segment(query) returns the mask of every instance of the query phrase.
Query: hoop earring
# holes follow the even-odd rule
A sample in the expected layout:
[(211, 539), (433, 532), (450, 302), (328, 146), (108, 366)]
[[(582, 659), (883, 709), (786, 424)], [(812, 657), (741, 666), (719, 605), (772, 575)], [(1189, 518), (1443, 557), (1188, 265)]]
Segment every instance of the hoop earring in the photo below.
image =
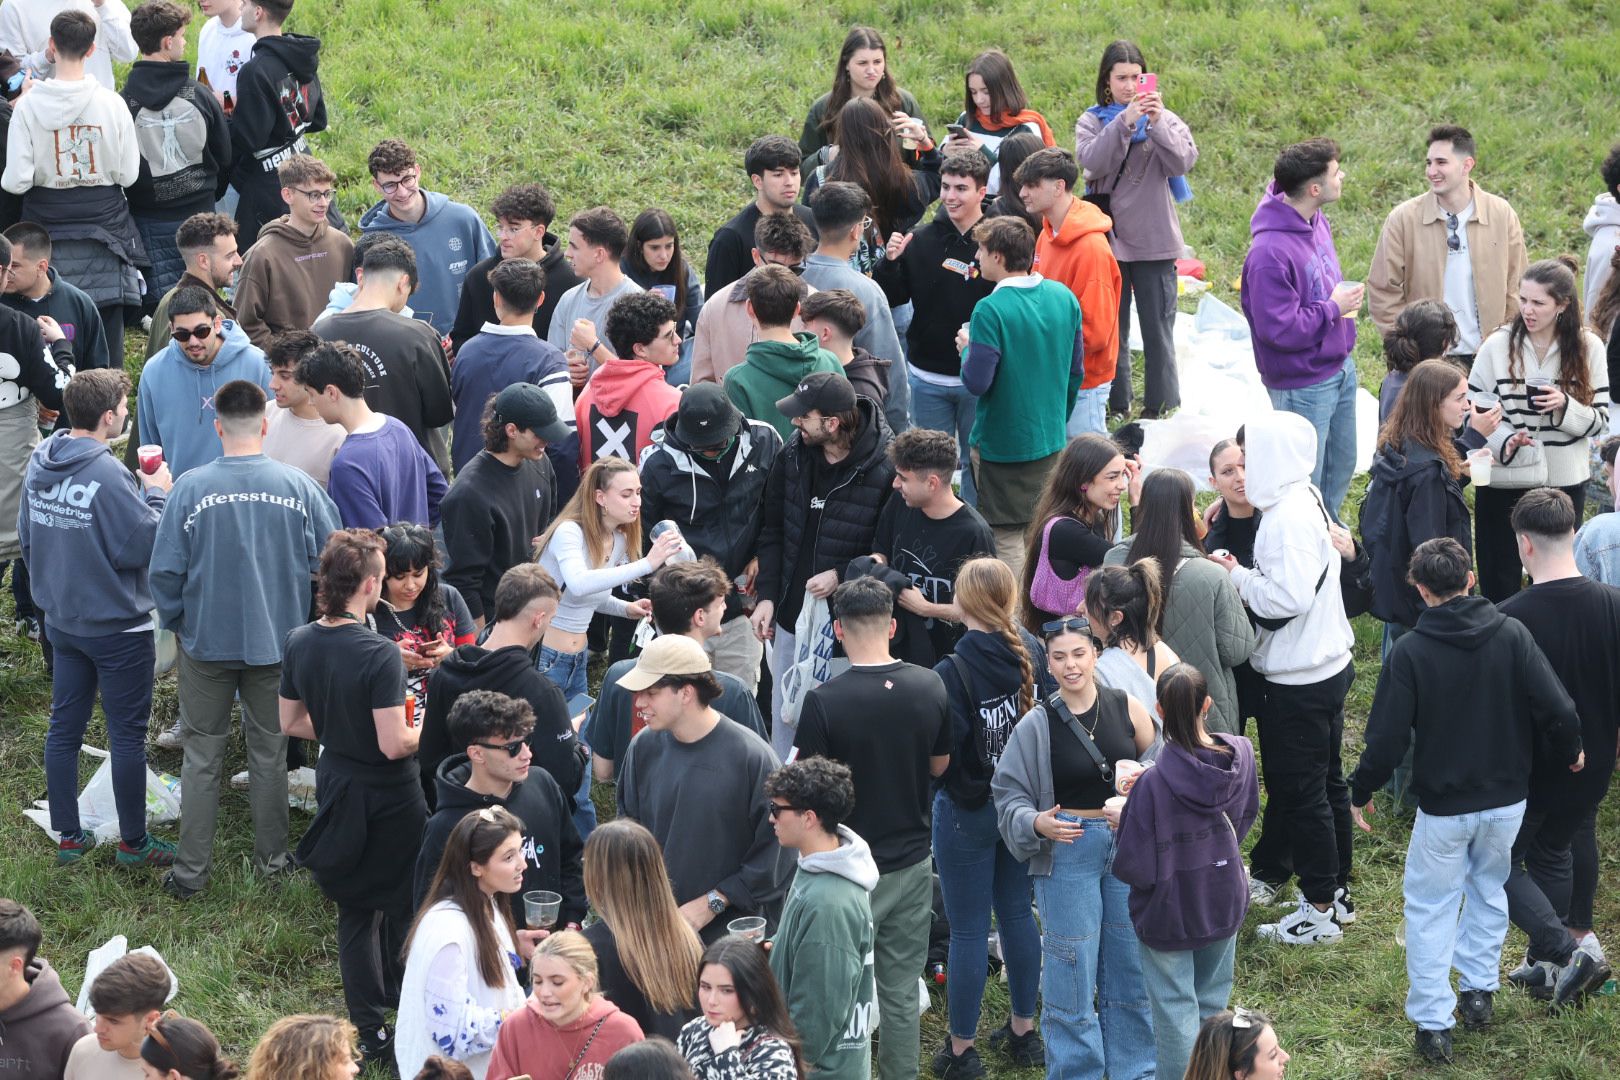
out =
[(1080, 487), (1080, 492), (1082, 495), (1086, 495), (1088, 491), (1089, 485), (1087, 484), (1082, 484)]

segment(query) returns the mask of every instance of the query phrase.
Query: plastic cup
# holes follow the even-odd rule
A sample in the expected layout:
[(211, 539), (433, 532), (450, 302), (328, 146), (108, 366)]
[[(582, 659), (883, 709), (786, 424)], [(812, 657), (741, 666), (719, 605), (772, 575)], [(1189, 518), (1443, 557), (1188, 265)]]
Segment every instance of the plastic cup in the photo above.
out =
[(137, 454), (140, 471), (145, 474), (150, 475), (155, 474), (163, 462), (163, 449), (159, 444), (140, 445), (137, 449)]
[(1485, 391), (1474, 391), (1469, 394), (1469, 398), (1476, 412), (1483, 414), (1489, 412), (1500, 404), (1500, 397), (1496, 393)]
[(1472, 483), (1480, 487), (1490, 487), (1494, 461), (1492, 453), (1487, 447), (1468, 452), (1467, 461)]
[(524, 904), (526, 922), (531, 929), (548, 929), (556, 925), (559, 914), (562, 897), (554, 892), (538, 890), (523, 893), (522, 897)]
[(1104, 801), (1104, 809), (1113, 811), (1116, 814), (1121, 813), (1127, 801), (1127, 797), (1123, 795), (1116, 795)]
[(1114, 763), (1114, 786), (1119, 795), (1123, 796), (1128, 794), (1137, 779), (1146, 768), (1143, 764), (1135, 760), (1123, 759)]
[[(674, 531), (680, 536), (678, 523), (671, 519), (663, 519), (656, 523), (649, 532), (649, 539), (655, 541), (666, 532)], [(669, 561), (674, 562), (694, 561), (697, 557), (695, 552), (687, 542), (682, 537), (682, 547)]]
[(764, 917), (750, 916), (731, 920), (727, 925), (728, 933), (741, 937), (754, 944), (761, 944), (765, 941), (767, 921)]

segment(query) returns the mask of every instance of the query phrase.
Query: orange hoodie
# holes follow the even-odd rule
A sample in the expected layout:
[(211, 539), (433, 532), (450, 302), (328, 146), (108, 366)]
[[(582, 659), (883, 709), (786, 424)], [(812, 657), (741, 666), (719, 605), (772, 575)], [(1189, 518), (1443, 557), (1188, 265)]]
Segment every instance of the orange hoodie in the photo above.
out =
[(594, 372), (575, 403), (577, 428), (581, 446), (579, 462), (582, 473), (593, 461), (606, 456), (618, 456), (635, 464), (650, 441), (654, 428), (675, 412), (680, 400), (680, 390), (665, 383), (663, 368), (643, 360), (615, 358), (607, 361)]
[(1055, 235), (1044, 222), (1037, 242), (1034, 269), (1045, 278), (1069, 287), (1081, 304), (1085, 375), (1081, 389), (1090, 389), (1112, 380), (1116, 370), (1120, 331), (1118, 317), (1122, 277), (1106, 236), (1112, 227), (1112, 220), (1093, 204), (1075, 196), (1062, 225)]

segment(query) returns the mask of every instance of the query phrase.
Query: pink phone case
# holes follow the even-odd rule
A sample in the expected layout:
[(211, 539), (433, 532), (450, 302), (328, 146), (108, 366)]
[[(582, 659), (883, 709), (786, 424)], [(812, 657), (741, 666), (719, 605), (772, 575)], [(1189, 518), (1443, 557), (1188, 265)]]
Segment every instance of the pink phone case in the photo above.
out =
[(1156, 93), (1158, 89), (1157, 77), (1156, 73), (1144, 73), (1138, 76), (1138, 92), (1152, 93)]

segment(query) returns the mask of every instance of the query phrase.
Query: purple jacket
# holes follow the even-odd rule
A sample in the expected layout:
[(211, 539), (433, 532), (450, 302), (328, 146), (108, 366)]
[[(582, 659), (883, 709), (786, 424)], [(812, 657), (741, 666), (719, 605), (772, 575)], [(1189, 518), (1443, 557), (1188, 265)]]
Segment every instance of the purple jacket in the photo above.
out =
[(1251, 329), (1256, 365), (1267, 389), (1286, 390), (1316, 385), (1337, 373), (1355, 346), (1355, 320), (1343, 317), (1329, 294), (1343, 278), (1329, 223), (1320, 210), (1308, 222), (1283, 199), (1272, 184), (1251, 216), (1252, 243), (1244, 262), (1241, 279), (1241, 306)]
[(1129, 911), (1138, 936), (1143, 945), (1161, 951), (1193, 951), (1235, 935), (1242, 925), (1249, 902), (1248, 884), (1240, 847), (1257, 814), (1259, 796), (1252, 744), (1243, 736), (1215, 733), (1210, 737), (1230, 747), (1232, 754), (1202, 748), (1195, 756), (1169, 743), (1162, 749), (1155, 767), (1144, 771), (1130, 792), (1117, 833), (1113, 875), (1130, 886)]

